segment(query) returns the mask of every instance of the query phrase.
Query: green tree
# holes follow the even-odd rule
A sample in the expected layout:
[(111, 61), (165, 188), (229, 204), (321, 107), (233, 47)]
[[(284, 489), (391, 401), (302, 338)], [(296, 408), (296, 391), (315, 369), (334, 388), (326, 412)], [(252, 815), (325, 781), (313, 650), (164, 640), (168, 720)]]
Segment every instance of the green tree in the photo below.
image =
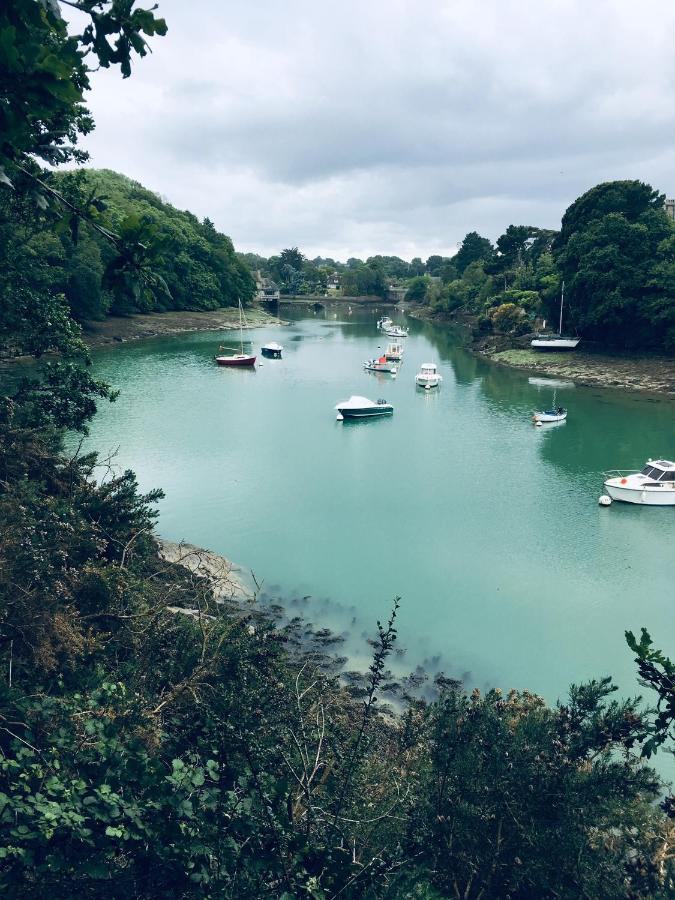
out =
[(410, 302), (423, 303), (426, 298), (429, 282), (428, 278), (424, 276), (419, 276), (414, 278), (410, 281), (405, 295), (405, 299)]
[[(553, 245), (557, 264), (565, 281), (570, 323), (588, 337), (630, 348), (671, 347), (675, 340), (672, 328), (672, 290), (662, 281), (673, 262), (672, 226), (663, 209), (663, 196), (649, 186), (637, 181), (620, 181), (598, 185), (578, 199), (565, 213), (560, 234)], [(666, 328), (654, 328), (654, 313), (669, 324)]]
[(457, 253), (452, 259), (460, 276), (464, 273), (465, 269), (472, 263), (485, 261), (490, 259), (494, 252), (494, 248), (491, 242), (487, 239), (481, 236), (476, 232), (470, 232), (464, 238)]

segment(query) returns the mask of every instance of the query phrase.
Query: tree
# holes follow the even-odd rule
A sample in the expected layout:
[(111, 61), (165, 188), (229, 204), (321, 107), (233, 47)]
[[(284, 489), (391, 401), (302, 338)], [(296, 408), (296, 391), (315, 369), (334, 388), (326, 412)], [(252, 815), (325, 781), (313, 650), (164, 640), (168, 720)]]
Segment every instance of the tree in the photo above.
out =
[[(637, 181), (620, 181), (598, 185), (578, 199), (565, 213), (560, 234), (554, 243), (555, 258), (565, 282), (570, 324), (580, 330), (585, 336), (627, 348), (664, 348), (675, 344), (675, 332), (672, 327), (672, 290), (662, 278), (675, 261), (675, 246), (669, 240), (673, 233), (672, 225), (662, 207), (664, 197), (647, 185)], [(654, 315), (668, 323), (666, 328), (654, 328)]]
[(305, 258), (297, 247), (283, 249), (279, 258), (279, 264), (281, 271), (286, 266), (297, 271), (302, 271)]
[(426, 273), (432, 276), (441, 276), (442, 269), (444, 261), (443, 257), (439, 255), (432, 255), (427, 258), (425, 265)]
[(93, 129), (93, 121), (84, 105), (84, 96), (90, 85), (87, 57), (90, 53), (101, 67), (119, 66), (125, 78), (130, 75), (132, 55), (146, 56), (148, 46), (144, 36), (164, 35), (167, 29), (165, 21), (155, 17), (152, 10), (133, 8), (133, 1), (122, 3), (111, 0), (73, 0), (67, 4), (91, 20), (80, 35), (70, 36), (60, 12), (58, 0), (9, 0), (0, 10), (0, 109), (0, 161), (2, 180), (11, 181), (19, 170), (32, 169), (29, 158), (37, 157), (53, 165), (74, 159), (81, 162), (87, 155), (76, 149), (77, 137)]
[(487, 239), (482, 237), (476, 232), (470, 232), (464, 238), (456, 255), (454, 256), (453, 261), (459, 274), (462, 275), (467, 267), (474, 262), (484, 261), (490, 259), (494, 252), (494, 248), (491, 242)]
[(429, 283), (428, 277), (419, 276), (414, 278), (410, 281), (405, 295), (405, 299), (410, 302), (423, 303), (426, 297)]

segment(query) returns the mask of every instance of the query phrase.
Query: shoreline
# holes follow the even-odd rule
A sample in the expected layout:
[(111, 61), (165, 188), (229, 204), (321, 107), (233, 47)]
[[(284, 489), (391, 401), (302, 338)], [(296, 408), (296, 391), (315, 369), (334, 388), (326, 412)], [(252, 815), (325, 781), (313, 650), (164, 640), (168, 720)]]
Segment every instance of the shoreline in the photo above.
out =
[[(238, 308), (224, 307), (216, 310), (202, 311), (185, 310), (131, 315), (127, 317), (110, 317), (100, 321), (90, 321), (83, 324), (82, 331), (82, 338), (90, 349), (109, 347), (128, 342), (202, 331), (230, 331), (239, 329), (239, 319)], [(244, 328), (252, 328), (275, 325), (281, 326), (289, 323), (257, 306), (253, 306), (244, 311), (247, 322)]]
[[(508, 335), (493, 335), (477, 340), (472, 337), (473, 317), (451, 318), (432, 316), (423, 309), (405, 312), (412, 317), (448, 328), (467, 329), (465, 348), (479, 357), (495, 364), (535, 374), (568, 380), (583, 386), (609, 388), (642, 393), (650, 393), (665, 399), (675, 398), (675, 358), (662, 355), (633, 355), (609, 350), (587, 351), (583, 349), (565, 352), (538, 352), (526, 347), (518, 347)], [(502, 348), (497, 347), (501, 340)]]

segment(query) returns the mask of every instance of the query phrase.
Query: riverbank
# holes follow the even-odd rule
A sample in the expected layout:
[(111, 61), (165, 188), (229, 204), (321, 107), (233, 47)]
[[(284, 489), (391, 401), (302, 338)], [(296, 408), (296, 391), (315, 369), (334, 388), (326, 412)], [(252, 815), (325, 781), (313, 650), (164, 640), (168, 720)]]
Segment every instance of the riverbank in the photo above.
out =
[(425, 309), (407, 310), (407, 314), (438, 326), (464, 330), (466, 338), (465, 348), (497, 364), (519, 369), (533, 373), (568, 380), (586, 386), (614, 388), (651, 393), (675, 397), (675, 358), (659, 355), (639, 355), (601, 350), (589, 350), (579, 349), (569, 352), (537, 352), (526, 346), (513, 346), (518, 343), (529, 345), (531, 334), (521, 338), (493, 334), (476, 338), (474, 329), (475, 317), (447, 318), (429, 314)]
[[(126, 317), (109, 317), (102, 321), (87, 322), (83, 327), (83, 337), (89, 348), (94, 348), (132, 341), (199, 331), (225, 331), (238, 330), (240, 322), (238, 308), (227, 307), (208, 311), (175, 311), (133, 315)], [(286, 322), (258, 307), (249, 307), (245, 312), (247, 327), (252, 328), (275, 325), (286, 325)]]
[(619, 388), (626, 390), (647, 392), (675, 397), (675, 359), (657, 356), (629, 356), (604, 352), (592, 353), (576, 350), (572, 352), (552, 352), (542, 353), (529, 349), (508, 349), (497, 351), (478, 350), (483, 356), (498, 364), (571, 381), (588, 386)]

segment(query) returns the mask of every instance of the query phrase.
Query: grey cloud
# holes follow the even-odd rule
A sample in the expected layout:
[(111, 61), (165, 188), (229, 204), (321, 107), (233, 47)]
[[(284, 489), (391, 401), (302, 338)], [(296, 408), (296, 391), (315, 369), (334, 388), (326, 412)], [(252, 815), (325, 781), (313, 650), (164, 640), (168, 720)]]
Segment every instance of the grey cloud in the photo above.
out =
[(299, 0), (286, 4), (199, 4), (200, 20), (179, 0), (166, 0), (160, 6), (170, 25), (169, 37), (153, 43), (153, 56), (141, 62), (124, 86), (110, 72), (97, 76), (91, 104), (99, 127), (89, 141), (94, 164), (120, 168), (184, 207), (211, 218), (243, 248), (271, 252), (291, 243), (321, 255), (449, 252), (468, 230), (478, 229), (494, 238), (512, 221), (556, 227), (566, 206), (593, 183), (615, 177), (639, 177), (672, 194), (673, 154), (668, 143), (675, 128), (675, 63), (669, 44), (675, 10), (664, 0), (640, 10), (627, 0), (601, 0), (590, 7), (579, 0), (555, 0), (538, 6), (513, 0), (394, 3), (376, 0), (319, 6)]

